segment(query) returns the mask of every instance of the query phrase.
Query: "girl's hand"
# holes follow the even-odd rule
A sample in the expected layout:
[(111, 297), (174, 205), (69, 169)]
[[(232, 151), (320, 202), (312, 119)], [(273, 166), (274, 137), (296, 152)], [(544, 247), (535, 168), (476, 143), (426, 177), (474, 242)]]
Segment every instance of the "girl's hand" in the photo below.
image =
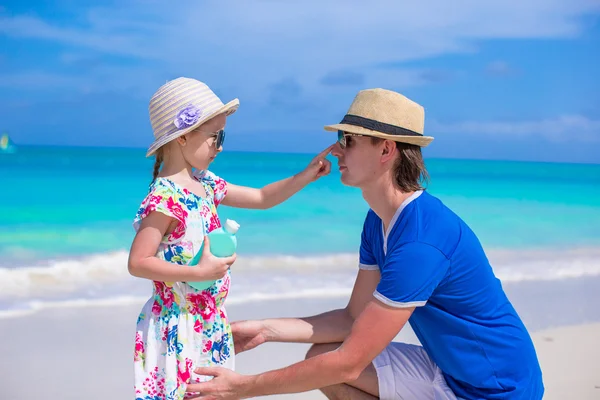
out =
[(331, 170), (331, 162), (325, 158), (331, 151), (335, 145), (335, 144), (329, 146), (324, 150), (317, 155), (309, 164), (304, 171), (309, 175), (311, 182), (320, 178), (329, 174)]
[(230, 267), (235, 261), (237, 256), (234, 254), (228, 257), (215, 257), (210, 251), (210, 241), (207, 235), (204, 238), (204, 245), (202, 255), (197, 267), (192, 269), (199, 274), (198, 280), (217, 280), (222, 278)]

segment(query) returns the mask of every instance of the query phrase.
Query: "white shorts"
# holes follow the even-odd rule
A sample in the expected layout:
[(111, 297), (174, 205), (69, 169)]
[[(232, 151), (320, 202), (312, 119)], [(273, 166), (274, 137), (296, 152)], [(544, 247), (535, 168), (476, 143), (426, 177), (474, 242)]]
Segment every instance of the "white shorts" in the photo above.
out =
[(427, 400), (457, 400), (456, 396), (448, 386), (440, 369), (430, 358), (423, 347), (406, 343), (392, 342), (377, 356), (373, 362), (377, 372), (380, 400), (412, 399)]

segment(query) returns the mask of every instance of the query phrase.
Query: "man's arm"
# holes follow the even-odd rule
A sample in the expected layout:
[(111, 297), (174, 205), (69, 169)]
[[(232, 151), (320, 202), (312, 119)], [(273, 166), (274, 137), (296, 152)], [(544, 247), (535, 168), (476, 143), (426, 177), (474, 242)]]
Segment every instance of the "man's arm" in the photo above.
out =
[(189, 386), (188, 391), (201, 393), (206, 396), (219, 394), (223, 398), (249, 398), (266, 395), (303, 392), (357, 379), (360, 374), (372, 361), (393, 339), (409, 319), (415, 307), (397, 308), (388, 306), (373, 297), (353, 324), (350, 334), (339, 348), (284, 368), (252, 376), (241, 376), (233, 382), (226, 378), (229, 373), (221, 369), (201, 368), (195, 372), (202, 375), (214, 373), (216, 377), (208, 382)]
[(342, 342), (350, 333), (353, 324), (355, 320), (365, 308), (366, 304), (370, 301), (380, 279), (379, 270), (361, 270), (358, 273), (348, 305), (343, 309), (334, 310), (314, 316), (302, 318), (289, 318), (269, 319), (262, 321), (265, 340), (273, 342), (318, 343), (331, 343)]

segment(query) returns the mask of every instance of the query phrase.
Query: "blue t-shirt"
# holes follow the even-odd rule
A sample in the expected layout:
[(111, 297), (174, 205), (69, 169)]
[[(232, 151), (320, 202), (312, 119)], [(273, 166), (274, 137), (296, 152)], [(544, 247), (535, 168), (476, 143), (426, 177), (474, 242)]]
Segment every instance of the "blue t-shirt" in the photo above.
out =
[(466, 399), (541, 399), (544, 391), (541, 371), (532, 341), (524, 325), (506, 296), (499, 281), (495, 276), (479, 240), (467, 225), (438, 199), (424, 191), (419, 191), (405, 201), (396, 213), (385, 234), (381, 219), (371, 210), (367, 214), (363, 229), (360, 251), (360, 269), (380, 269), (381, 279), (373, 296), (388, 305), (395, 307), (417, 307), (408, 321), (424, 348), (443, 373), (449, 386), (457, 396)]

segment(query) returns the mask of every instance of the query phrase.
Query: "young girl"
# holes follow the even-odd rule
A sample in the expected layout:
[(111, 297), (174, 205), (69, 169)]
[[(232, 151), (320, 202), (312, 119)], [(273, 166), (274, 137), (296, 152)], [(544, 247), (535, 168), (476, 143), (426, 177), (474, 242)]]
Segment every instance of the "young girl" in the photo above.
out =
[[(236, 99), (224, 105), (205, 83), (187, 78), (178, 78), (163, 85), (152, 97), (149, 107), (150, 118), (155, 138), (146, 156), (155, 155), (153, 182), (134, 219), (136, 234), (130, 250), (128, 269), (133, 276), (153, 280), (153, 293), (139, 315), (135, 340), (135, 397), (139, 400), (183, 399), (187, 383), (211, 379), (193, 374), (195, 367), (218, 366), (234, 369), (233, 340), (224, 305), (230, 286), (230, 268), (236, 257), (217, 258), (210, 254), (207, 233), (221, 226), (216, 208), (220, 204), (236, 207), (262, 209), (270, 208), (284, 201), (314, 180), (329, 173), (331, 163), (325, 159), (331, 147), (318, 154), (303, 171), (294, 176), (257, 189), (233, 185), (214, 175), (207, 168), (222, 149), (225, 133), (226, 118), (237, 110), (240, 102)], [(199, 292), (185, 282), (216, 281), (208, 288)], [(185, 266), (205, 243), (200, 263), (194, 267)]]

